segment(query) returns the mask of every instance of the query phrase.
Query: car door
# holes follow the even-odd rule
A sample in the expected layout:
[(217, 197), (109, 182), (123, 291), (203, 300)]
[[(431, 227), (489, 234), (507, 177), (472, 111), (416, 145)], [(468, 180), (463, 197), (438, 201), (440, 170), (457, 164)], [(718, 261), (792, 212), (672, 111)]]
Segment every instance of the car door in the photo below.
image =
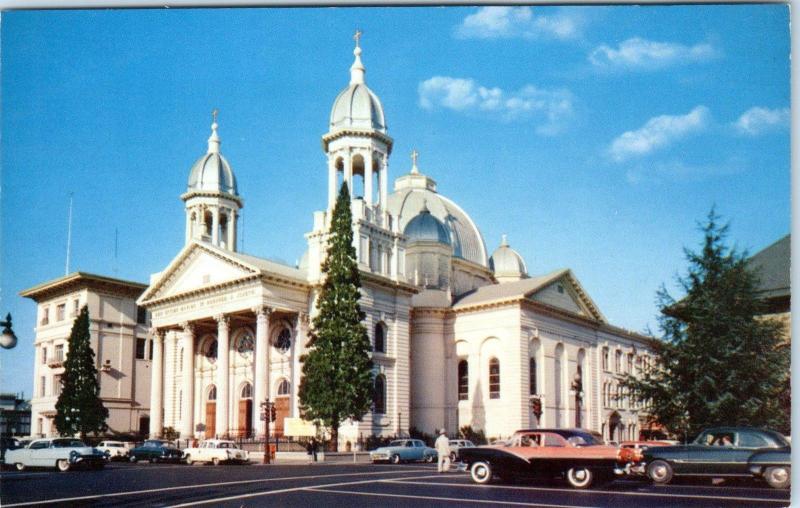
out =
[(34, 466), (45, 466), (52, 465), (46, 463), (50, 450), (51, 440), (42, 440), (32, 443), (29, 449), (30, 453), (27, 465)]

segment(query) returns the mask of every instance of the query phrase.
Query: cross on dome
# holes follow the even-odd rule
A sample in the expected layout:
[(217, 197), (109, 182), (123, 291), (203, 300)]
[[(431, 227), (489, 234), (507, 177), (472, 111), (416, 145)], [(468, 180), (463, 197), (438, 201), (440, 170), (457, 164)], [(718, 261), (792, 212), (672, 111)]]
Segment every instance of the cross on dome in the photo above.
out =
[(354, 36), (355, 37), (353, 37), (356, 42), (356, 48), (358, 48), (360, 39), (363, 33), (360, 29), (356, 29)]
[(351, 73), (351, 77), (350, 84), (365, 84), (365, 68), (360, 58), (362, 51), (360, 47), (360, 39), (363, 33), (357, 29), (353, 37), (356, 43), (354, 51), (355, 60), (350, 69)]
[(217, 132), (218, 125), (217, 122), (218, 109), (214, 108), (212, 112), (212, 119), (213, 121), (211, 127), (212, 131), (211, 135), (208, 140), (208, 149), (207, 153), (219, 153), (220, 143), (220, 139)]
[(418, 174), (419, 170), (417, 166), (417, 161), (419, 154), (416, 150), (417, 149), (413, 149), (411, 153), (412, 165), (411, 173), (414, 174)]

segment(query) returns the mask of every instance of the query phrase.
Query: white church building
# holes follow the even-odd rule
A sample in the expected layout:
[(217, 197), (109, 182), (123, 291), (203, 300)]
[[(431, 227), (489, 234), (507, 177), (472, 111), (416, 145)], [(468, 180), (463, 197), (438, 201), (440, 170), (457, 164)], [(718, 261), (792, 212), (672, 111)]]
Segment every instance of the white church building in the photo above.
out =
[(154, 275), (137, 303), (151, 311), (152, 363), (150, 389), (150, 434), (159, 435), (163, 427), (175, 427), (184, 438), (220, 435), (264, 435), (265, 425), (259, 417), (259, 401), (275, 400), (278, 418), (270, 433), (283, 434), (285, 418), (300, 418), (297, 394), (310, 323), (321, 284), (321, 271), (332, 210), (342, 180), (353, 190), (352, 206), (354, 239), (362, 281), (362, 308), (373, 347), (376, 400), (360, 422), (346, 422), (339, 431), (341, 447), (363, 435), (407, 435), (412, 427), (428, 433), (444, 426), (451, 435), (464, 425), (483, 430), (490, 437), (508, 436), (519, 428), (579, 426), (596, 430), (613, 440), (638, 437), (645, 417), (619, 387), (623, 374), (646, 368), (651, 356), (653, 339), (610, 325), (569, 268), (542, 275), (529, 274), (523, 258), (504, 241), (490, 256), (475, 221), (452, 200), (439, 193), (435, 180), (418, 169), (416, 152), (409, 172), (396, 179), (390, 190), (389, 163), (392, 147), (381, 100), (365, 83), (365, 70), (357, 42), (348, 85), (336, 96), (322, 144), (327, 163), (328, 193), (325, 209), (313, 213), (313, 228), (305, 235), (309, 246), (299, 266), (289, 266), (236, 251), (239, 211), (244, 205), (231, 164), (221, 155), (216, 116), (206, 152), (191, 168), (186, 191), (181, 196), (186, 210), (185, 245), (168, 266)]

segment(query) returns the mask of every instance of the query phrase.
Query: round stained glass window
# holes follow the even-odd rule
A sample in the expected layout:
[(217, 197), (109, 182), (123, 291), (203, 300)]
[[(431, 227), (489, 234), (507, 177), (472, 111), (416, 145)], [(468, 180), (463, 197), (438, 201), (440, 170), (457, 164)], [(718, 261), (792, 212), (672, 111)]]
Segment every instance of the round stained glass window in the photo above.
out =
[(274, 342), (274, 347), (282, 353), (286, 353), (290, 349), (291, 345), (291, 331), (287, 328), (285, 328), (280, 331)]
[(248, 331), (241, 334), (237, 342), (237, 352), (244, 357), (248, 357), (252, 353), (254, 349), (254, 342), (252, 334)]
[(205, 355), (208, 360), (213, 363), (217, 360), (217, 353), (218, 345), (217, 340), (213, 340), (208, 343), (205, 350)]

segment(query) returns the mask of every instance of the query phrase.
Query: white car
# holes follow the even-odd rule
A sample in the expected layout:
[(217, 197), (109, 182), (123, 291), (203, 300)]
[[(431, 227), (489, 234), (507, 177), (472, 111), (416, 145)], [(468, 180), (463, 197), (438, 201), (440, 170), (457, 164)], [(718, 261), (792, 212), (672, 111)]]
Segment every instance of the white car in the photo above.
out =
[(17, 470), (21, 471), (28, 467), (54, 467), (63, 472), (67, 471), (76, 466), (84, 466), (94, 469), (102, 469), (106, 461), (106, 454), (94, 448), (88, 446), (78, 439), (74, 438), (50, 438), (33, 440), (27, 447), (7, 451), (5, 457), (6, 464), (13, 464)]
[(454, 462), (459, 458), (459, 450), (462, 448), (470, 448), (475, 446), (472, 442), (468, 440), (458, 439), (449, 439), (450, 459)]
[(248, 452), (239, 448), (235, 442), (226, 440), (213, 439), (209, 439), (201, 442), (198, 446), (185, 449), (183, 454), (183, 458), (187, 464), (203, 462), (210, 462), (217, 465), (224, 462), (243, 463), (247, 463), (249, 460)]
[(129, 453), (129, 449), (124, 442), (118, 441), (103, 441), (98, 444), (97, 449), (103, 452), (108, 452), (108, 456), (109, 460), (122, 459), (127, 460)]

